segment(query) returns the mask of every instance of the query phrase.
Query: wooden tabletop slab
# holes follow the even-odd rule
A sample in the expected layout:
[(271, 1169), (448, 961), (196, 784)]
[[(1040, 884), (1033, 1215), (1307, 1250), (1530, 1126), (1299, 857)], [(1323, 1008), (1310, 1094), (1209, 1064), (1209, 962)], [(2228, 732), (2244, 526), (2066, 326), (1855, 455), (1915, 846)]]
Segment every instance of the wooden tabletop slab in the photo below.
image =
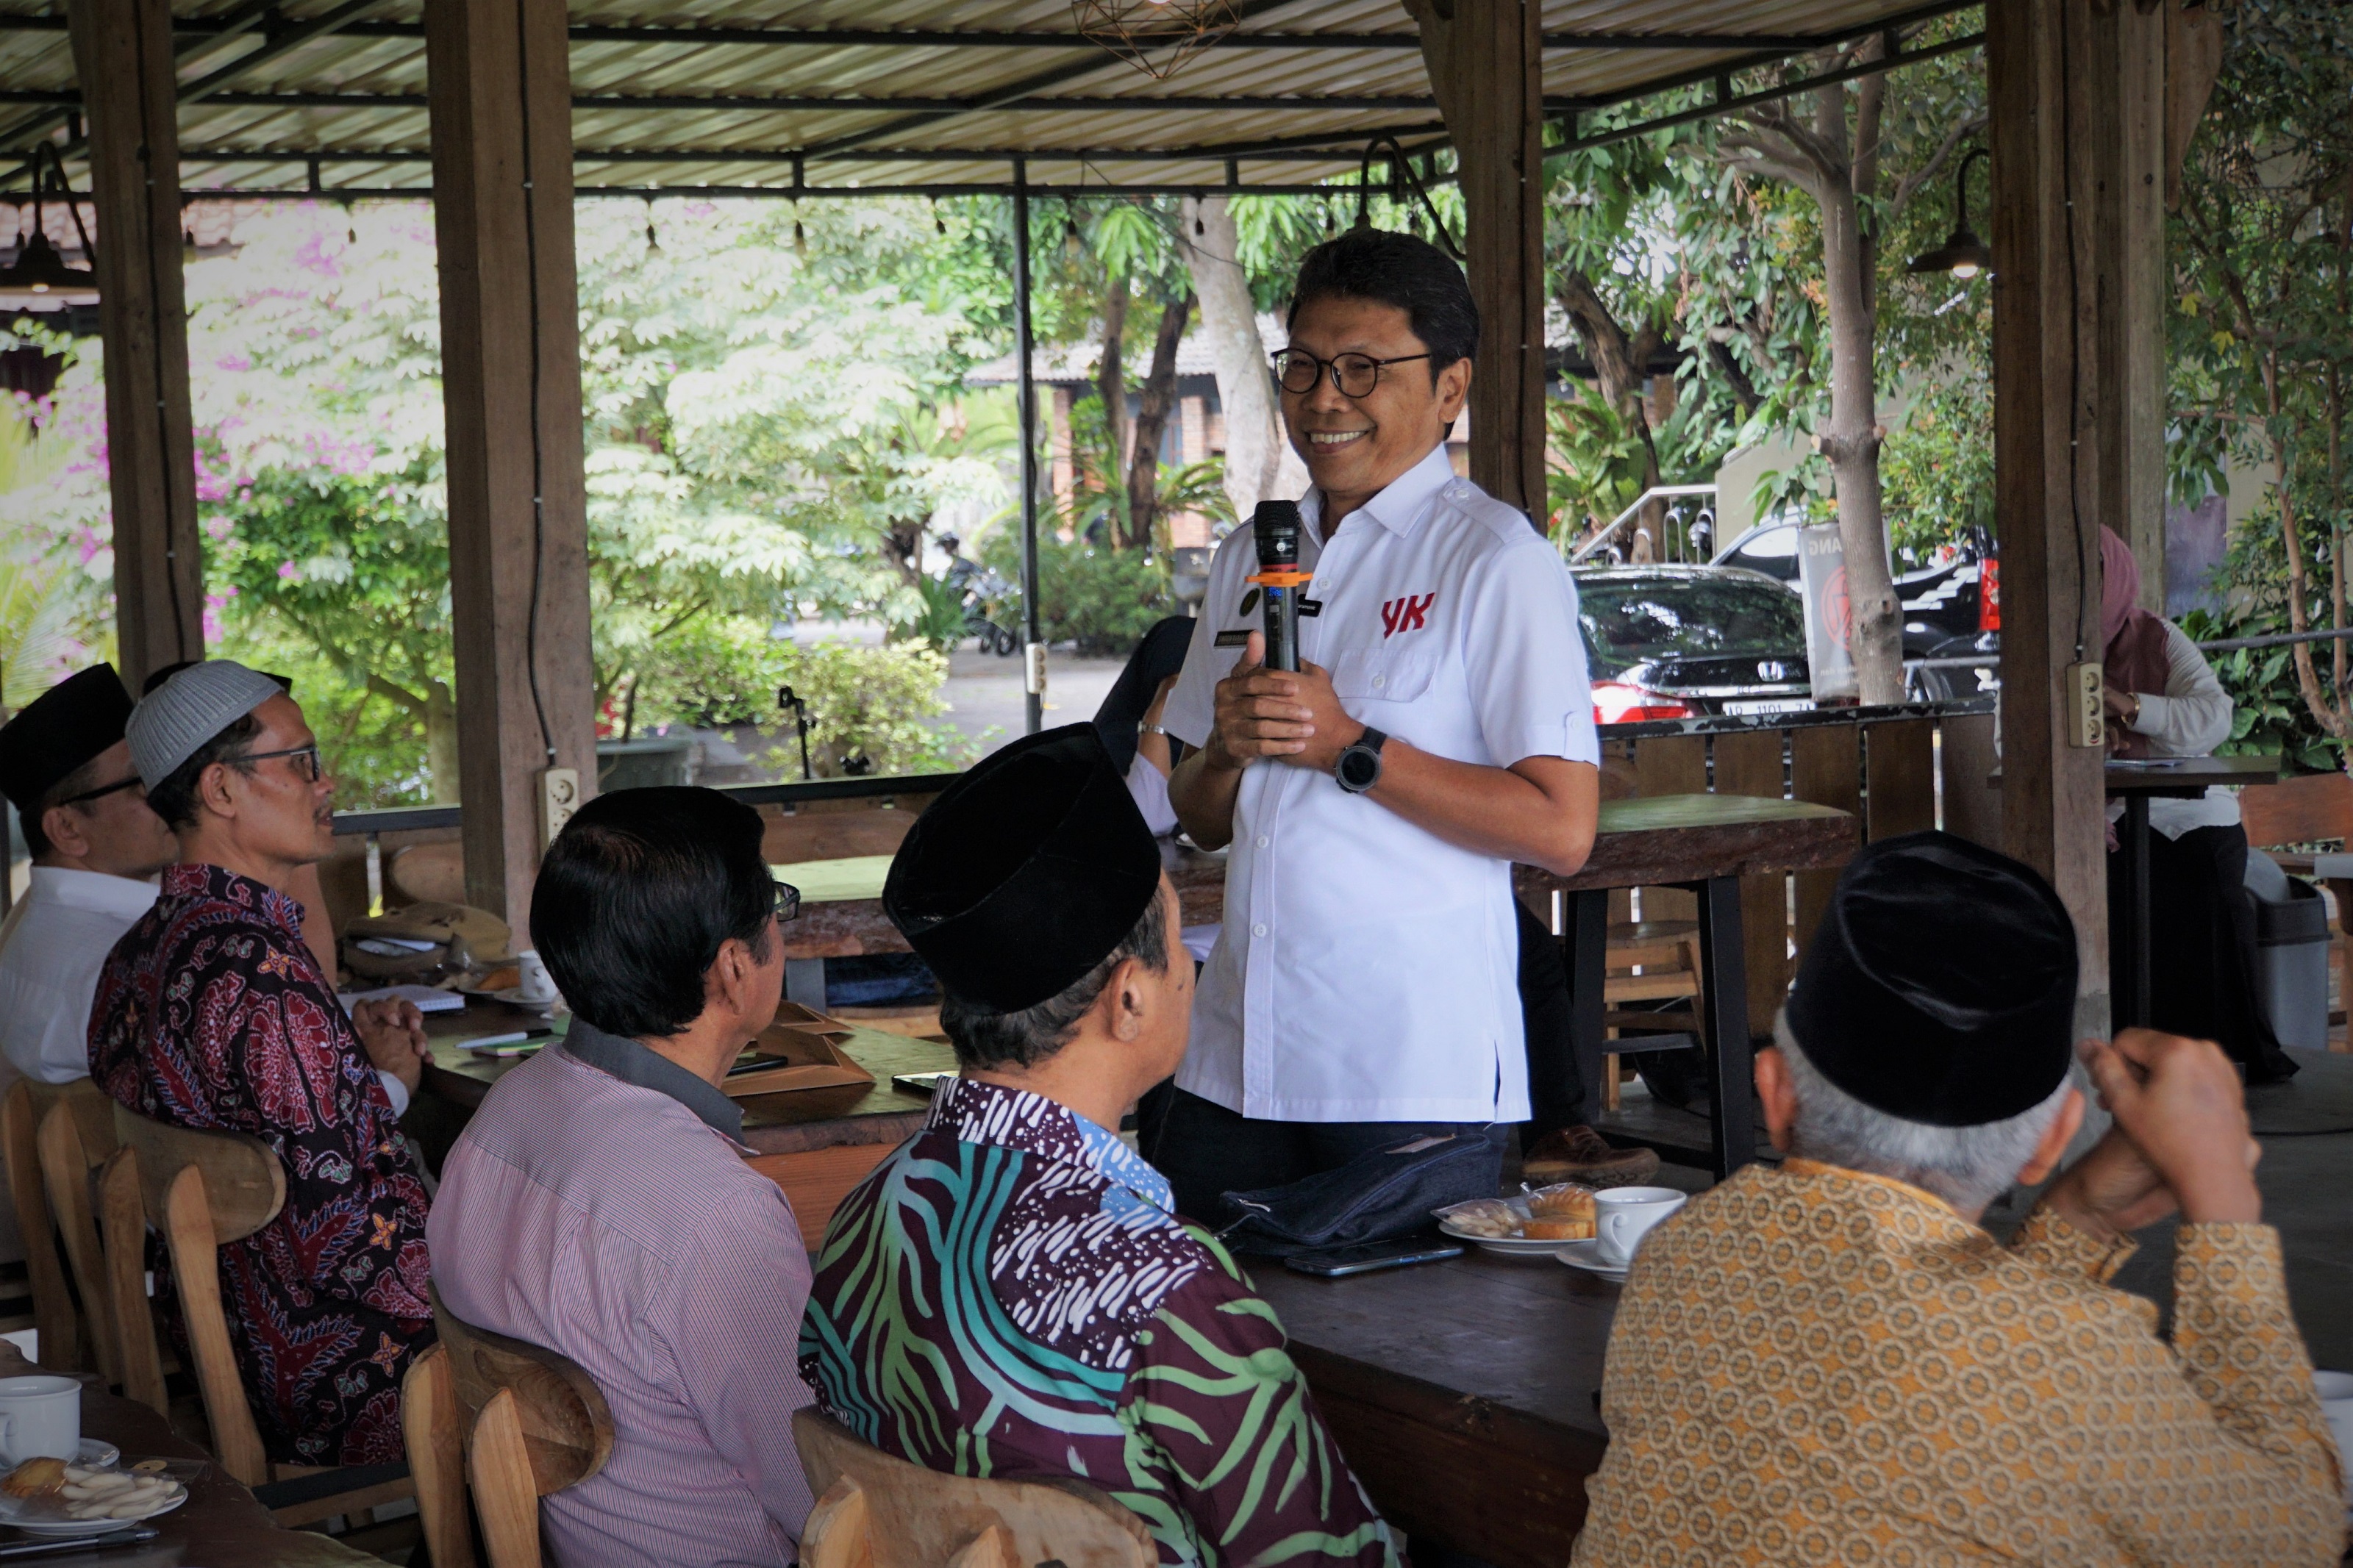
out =
[[(85, 1386), (82, 1407), (82, 1435), (115, 1444), (127, 1458), (153, 1457), (206, 1460), (209, 1468), (191, 1485), (188, 1502), (152, 1521), (159, 1537), (138, 1549), (30, 1558), (29, 1563), (98, 1563), (109, 1568), (166, 1568), (170, 1565), (200, 1564), (206, 1568), (323, 1568), (383, 1562), (318, 1532), (281, 1529), (248, 1489), (230, 1477), (198, 1447), (173, 1433), (164, 1419), (144, 1405)], [(16, 1531), (0, 1528), (0, 1542), (24, 1539)]]
[(1506, 1568), (1554, 1568), (1566, 1560), (1586, 1513), (1584, 1481), (1599, 1465), (1607, 1437), (1595, 1404), (1620, 1287), (1542, 1257), (1506, 1258), (1473, 1250), (1457, 1260), (1335, 1279), (1303, 1276), (1274, 1262), (1250, 1261), (1250, 1277), (1275, 1309), (1335, 1439), (1384, 1515), (1416, 1535)]
[[(2231, 787), (2277, 783), (2281, 775), (2282, 759), (2275, 755), (2233, 755), (2161, 759), (2107, 759), (2103, 768), (2105, 795), (2197, 795), (2214, 786)], [(2003, 773), (1999, 768), (1987, 778), (1990, 788), (2002, 788)]]
[[(882, 910), (880, 896), (890, 857), (875, 857), (772, 865), (771, 873), (804, 890), (799, 916), (781, 928), (787, 958), (796, 960), (908, 952), (908, 944)], [(1177, 890), (1186, 925), (1215, 923), (1222, 919), (1226, 858), (1161, 840), (1162, 861)]]
[[(874, 1076), (875, 1083), (744, 1097), (744, 1142), (759, 1153), (797, 1152), (848, 1144), (897, 1143), (919, 1130), (928, 1111), (929, 1098), (892, 1087), (894, 1074), (955, 1069), (954, 1055), (946, 1045), (860, 1028), (838, 1041), (845, 1054)], [(436, 1062), (426, 1069), (425, 1089), (470, 1111), (480, 1105), (492, 1085), (528, 1058), (486, 1058), (445, 1043), (464, 1037), (524, 1027), (543, 1018), (503, 1004), (474, 1002), (464, 1012), (428, 1015), (426, 1029), (436, 1041)]]
[(1534, 867), (1514, 867), (1515, 881), (1522, 891), (1578, 890), (1694, 882), (1717, 876), (1808, 870), (1842, 866), (1859, 845), (1858, 825), (1852, 814), (1811, 803), (1723, 794), (1686, 794), (1602, 802), (1594, 848), (1584, 868), (1572, 878), (1558, 878)]

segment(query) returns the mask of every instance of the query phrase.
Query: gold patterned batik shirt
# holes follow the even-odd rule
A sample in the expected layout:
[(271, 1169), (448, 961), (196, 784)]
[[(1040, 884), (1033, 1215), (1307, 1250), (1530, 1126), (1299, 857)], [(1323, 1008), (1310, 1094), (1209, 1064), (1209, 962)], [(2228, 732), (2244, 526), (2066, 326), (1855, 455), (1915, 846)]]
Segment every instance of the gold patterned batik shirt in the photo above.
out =
[(2337, 1563), (2344, 1546), (2345, 1494), (2303, 1343), (2287, 1309), (2276, 1233), (2263, 1225), (2189, 1225), (2179, 1230), (2173, 1342), (2158, 1338), (2153, 1305), (2106, 1285), (2132, 1244), (2103, 1245), (2038, 1208), (2006, 1248), (1926, 1191), (1794, 1158), (1778, 1170), (1749, 1165), (1650, 1236), (1621, 1298), (1609, 1350), (1601, 1407), (1611, 1435), (1573, 1562), (1583, 1568), (2040, 1563), (2081, 1568), (2140, 1563), (2277, 1568)]

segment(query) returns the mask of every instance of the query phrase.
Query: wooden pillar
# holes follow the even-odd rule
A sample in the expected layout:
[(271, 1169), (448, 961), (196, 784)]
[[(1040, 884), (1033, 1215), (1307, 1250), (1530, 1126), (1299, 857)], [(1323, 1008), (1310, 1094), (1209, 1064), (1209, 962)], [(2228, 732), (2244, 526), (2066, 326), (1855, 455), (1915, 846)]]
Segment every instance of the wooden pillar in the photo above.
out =
[(154, 668), (203, 656), (201, 538), (197, 528), (189, 391), (171, 19), (167, 0), (72, 0), (69, 12), (71, 44), (87, 125), (105, 377), (108, 450), (119, 641), (118, 667), (133, 690)]
[(2166, 260), (2166, 29), (2161, 0), (2157, 15), (2137, 19), (2120, 32), (2117, 53), (2119, 132), (2122, 305), (2126, 391), (2125, 521), (2112, 524), (2131, 546), (2141, 573), (2138, 605), (2162, 616), (2166, 600), (2167, 412), (2166, 321), (2170, 278)]
[(1525, 511), (1541, 530), (1547, 511), (1545, 468), (1542, 103), (1540, 4), (1527, 0), (1404, 0), (1418, 24), (1429, 76), (1456, 149), (1467, 216), (1465, 248), (1470, 286), (1481, 315), (1481, 341), (1470, 395), (1470, 478), (1491, 494)]
[(586, 546), (582, 408), (577, 340), (566, 14), (564, 0), (428, 0), (425, 9), (441, 318), (455, 658), (467, 900), (507, 918), (523, 942), (531, 889), (552, 811), (557, 823), (595, 784), (594, 699)]
[(2006, 848), (2049, 877), (2075, 918), (2083, 960), (2079, 1029), (2105, 1033), (2109, 1015), (2102, 747), (2076, 743), (2073, 672), (2102, 660), (2098, 529), (2104, 521), (2124, 532), (2131, 514), (2134, 464), (2159, 409), (2133, 395), (2132, 279), (2162, 230), (2134, 219), (2141, 174), (2159, 172), (2135, 149), (2151, 94), (2162, 104), (2162, 70), (2150, 71), (2146, 56), (2161, 47), (2164, 14), (2093, 0), (1989, 0), (1988, 59), (1994, 197), (1997, 509), (2002, 566), (2002, 823)]

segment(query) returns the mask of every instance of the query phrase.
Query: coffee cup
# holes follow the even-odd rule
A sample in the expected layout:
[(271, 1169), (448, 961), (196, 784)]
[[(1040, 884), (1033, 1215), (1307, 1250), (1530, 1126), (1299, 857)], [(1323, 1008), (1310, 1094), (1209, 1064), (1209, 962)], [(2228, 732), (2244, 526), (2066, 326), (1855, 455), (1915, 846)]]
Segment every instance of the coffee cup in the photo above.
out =
[[(2314, 1375), (2323, 1415), (2342, 1457), (2353, 1465), (2353, 1373), (2318, 1370)], [(2348, 1502), (2353, 1502), (2353, 1478), (2348, 1478)]]
[(1648, 1231), (1680, 1209), (1687, 1200), (1687, 1194), (1676, 1189), (1655, 1186), (1634, 1186), (1605, 1190), (1596, 1194), (1596, 1256), (1601, 1262), (1617, 1267), (1627, 1266)]
[(516, 1001), (533, 1004), (549, 1003), (557, 999), (557, 989), (543, 961), (535, 950), (527, 950), (515, 955), (520, 978), (513, 993)]
[(49, 1373), (0, 1378), (0, 1455), (11, 1467), (31, 1458), (45, 1457), (71, 1460), (79, 1457), (81, 1384), (77, 1379)]

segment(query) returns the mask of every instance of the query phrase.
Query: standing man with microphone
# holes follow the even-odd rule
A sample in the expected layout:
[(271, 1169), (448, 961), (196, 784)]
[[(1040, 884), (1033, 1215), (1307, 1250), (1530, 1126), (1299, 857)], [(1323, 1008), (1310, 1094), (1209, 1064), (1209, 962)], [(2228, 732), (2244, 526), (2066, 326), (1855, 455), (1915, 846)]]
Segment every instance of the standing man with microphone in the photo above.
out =
[[(1171, 1180), (1179, 1213), (1215, 1222), (1221, 1193), (1278, 1186), (1421, 1132), (1506, 1131), (1531, 1115), (1511, 863), (1572, 874), (1590, 854), (1599, 805), (1599, 752), (1574, 587), (1556, 551), (1528, 519), (1452, 473), (1444, 442), (1468, 395), (1479, 318), (1461, 268), (1433, 246), (1408, 235), (1359, 229), (1314, 248), (1303, 261), (1290, 312), (1290, 345), (1274, 357), (1287, 429), (1315, 485), (1297, 506), (1296, 571), (1283, 566), (1288, 503), (1267, 503), (1259, 524), (1221, 544), (1183, 672), (1163, 718), (1171, 734), (1195, 747), (1171, 777), (1171, 802), (1196, 843), (1231, 847), (1222, 932), (1200, 981), (1191, 1045), (1145, 1152)], [(1264, 601), (1277, 588), (1297, 595), (1297, 672), (1268, 668)], [(1588, 1132), (1599, 1168), (1619, 1158)]]

